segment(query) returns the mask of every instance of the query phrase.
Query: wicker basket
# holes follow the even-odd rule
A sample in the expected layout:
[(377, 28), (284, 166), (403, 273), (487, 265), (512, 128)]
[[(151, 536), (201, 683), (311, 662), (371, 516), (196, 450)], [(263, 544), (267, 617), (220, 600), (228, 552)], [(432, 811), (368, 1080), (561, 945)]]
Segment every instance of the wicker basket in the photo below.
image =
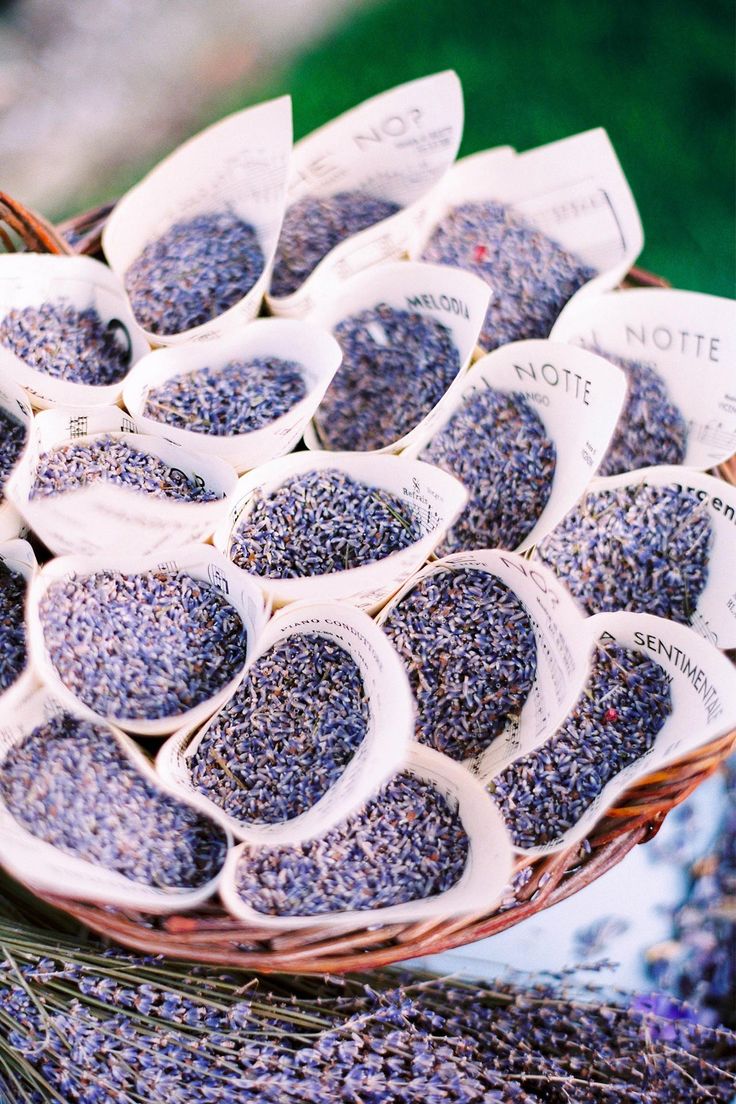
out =
[[(516, 873), (530, 865), (531, 874), (511, 902), (489, 914), (419, 923), (372, 927), (341, 935), (327, 934), (321, 926), (278, 934), (246, 925), (229, 917), (215, 902), (186, 915), (159, 918), (45, 894), (42, 899), (108, 939), (146, 953), (261, 972), (336, 973), (380, 967), (406, 958), (436, 953), (494, 935), (579, 891), (617, 864), (636, 845), (654, 837), (669, 811), (688, 797), (736, 747), (736, 731), (714, 741), (630, 787), (599, 822), (585, 843), (536, 861), (520, 858)], [(106, 205), (61, 224), (57, 229), (0, 192), (0, 218), (31, 251), (98, 253), (101, 230), (112, 206)], [(626, 282), (629, 286), (667, 286), (665, 281), (642, 270), (632, 269)], [(721, 477), (736, 484), (736, 457), (720, 468)], [(0, 225), (0, 236), (7, 246), (13, 241)]]

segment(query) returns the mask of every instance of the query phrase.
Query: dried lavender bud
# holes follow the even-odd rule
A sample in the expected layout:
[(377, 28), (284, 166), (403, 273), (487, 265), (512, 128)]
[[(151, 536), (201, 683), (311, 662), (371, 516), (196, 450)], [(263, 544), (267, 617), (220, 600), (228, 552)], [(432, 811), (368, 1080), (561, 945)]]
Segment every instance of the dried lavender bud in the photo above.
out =
[(574, 826), (611, 779), (648, 752), (673, 709), (668, 676), (662, 667), (638, 650), (624, 648), (610, 641), (597, 644), (590, 675), (583, 693), (566, 722), (542, 747), (508, 765), (487, 787), (502, 813), (517, 848), (532, 848), (557, 843), (568, 829)]
[(99, 483), (109, 483), (147, 494), (155, 498), (191, 502), (213, 502), (222, 497), (205, 486), (201, 479), (191, 478), (179, 469), (170, 467), (158, 457), (136, 448), (121, 439), (106, 435), (84, 441), (71, 443), (41, 454), (39, 458), (29, 498), (52, 497), (75, 491)]
[(132, 349), (130, 337), (123, 323), (116, 318), (104, 323), (95, 308), (80, 310), (60, 301), (43, 303), (38, 307), (14, 308), (0, 320), (0, 344), (22, 360), (31, 368), (53, 378), (93, 386), (107, 386), (120, 382), (126, 375), (131, 365)]
[(299, 578), (345, 570), (381, 559), (417, 541), (424, 535), (421, 521), (413, 509), (396, 496), (358, 481), (337, 470), (324, 469), (292, 477), (271, 493), (255, 492), (253, 506), (233, 535), (230, 557), (236, 565), (253, 574), (269, 578)]
[(694, 492), (672, 486), (638, 485), (588, 493), (537, 547), (537, 554), (564, 582), (589, 613), (623, 610), (652, 613), (687, 625), (691, 620), (708, 577), (708, 565), (713, 533), (707, 510)]
[(220, 369), (205, 368), (175, 376), (159, 386), (149, 390), (143, 411), (144, 415), (156, 421), (188, 431), (216, 436), (229, 436), (246, 433), (259, 429), (285, 414), (307, 394), (302, 366), (296, 362), (283, 360), (276, 357), (258, 357), (247, 361), (231, 361)]
[(539, 417), (521, 394), (510, 395), (487, 388), (467, 397), (457, 411), (422, 451), (419, 458), (434, 464), (459, 478), (471, 495), (468, 505), (437, 550), (439, 556), (464, 549), (493, 548), (514, 549), (524, 540), (536, 523), (549, 499), (556, 466), (556, 449)]
[(682, 463), (686, 455), (688, 431), (687, 424), (681, 412), (669, 398), (666, 383), (654, 368), (644, 363), (615, 356), (595, 348), (592, 350), (622, 369), (627, 377), (627, 398), (608, 449), (598, 472), (598, 476), (610, 476), (650, 465)]
[(384, 303), (345, 318), (333, 330), (343, 352), (343, 361), (314, 417), (324, 448), (356, 451), (378, 449), (397, 441), (417, 425), (439, 401), (460, 370), (460, 355), (450, 330), (431, 316), (395, 309)]
[(176, 716), (211, 698), (239, 673), (245, 662), (247, 633), (239, 614), (216, 587), (181, 572), (155, 571), (128, 574), (107, 570), (52, 582), (39, 604), (39, 615), (50, 660), (63, 684), (92, 710), (105, 717), (151, 720)]
[(362, 192), (339, 192), (329, 197), (304, 196), (289, 207), (286, 211), (278, 244), (270, 291), (273, 296), (282, 297), (296, 291), (324, 257), (343, 240), (398, 212), (400, 207), (391, 201), (375, 198)]
[(0, 408), (0, 505), (4, 499), (3, 493), (5, 484), (11, 473), (26, 442), (27, 434), (25, 425), (18, 421), (2, 408)]
[(283, 823), (309, 810), (340, 778), (366, 735), (370, 711), (359, 667), (349, 653), (329, 638), (315, 633), (296, 633), (277, 643), (254, 663), (233, 697), (217, 715), (189, 762), (190, 777), (197, 788), (236, 820), (261, 824)]
[(432, 896), (450, 889), (462, 875), (469, 854), (469, 842), (457, 811), (433, 786), (403, 771), (384, 786), (377, 796), (324, 835), (293, 846), (249, 848), (244, 852), (236, 872), (237, 892), (249, 906), (262, 913), (279, 916), (316, 915), (334, 911), (374, 909)]
[(460, 761), (483, 752), (521, 710), (534, 682), (537, 662), (536, 641), (530, 617), (517, 597), (501, 580), (487, 572), (468, 568), (459, 570), (446, 569), (422, 578), (403, 599), (394, 607), (382, 627), (403, 660), (418, 707), (415, 738)]
[(256, 283), (264, 268), (264, 256), (254, 227), (230, 211), (205, 213), (176, 222), (157, 238), (149, 242), (127, 270), (124, 279), (134, 314), (141, 325), (154, 334), (170, 335), (191, 329), (219, 316), (242, 299)]
[(543, 233), (527, 223), (511, 208), (495, 201), (462, 204), (450, 210), (435, 228), (422, 253), (422, 260), (457, 267), (477, 275), (493, 288), (493, 294), (479, 340), (484, 349), (490, 350), (516, 340), (547, 337), (561, 310), (576, 291), (595, 275), (595, 271)]
[(213, 879), (226, 860), (226, 835), (215, 823), (172, 796), (162, 793), (135, 768), (108, 730), (64, 713), (39, 726), (9, 750), (0, 767), (0, 796), (11, 814), (28, 832), (67, 853), (117, 872), (134, 881), (153, 886), (176, 888), (195, 888)]
[(8, 689), (22, 673), (26, 665), (26, 636), (24, 614), (26, 582), (22, 575), (12, 572), (0, 560), (0, 694)]

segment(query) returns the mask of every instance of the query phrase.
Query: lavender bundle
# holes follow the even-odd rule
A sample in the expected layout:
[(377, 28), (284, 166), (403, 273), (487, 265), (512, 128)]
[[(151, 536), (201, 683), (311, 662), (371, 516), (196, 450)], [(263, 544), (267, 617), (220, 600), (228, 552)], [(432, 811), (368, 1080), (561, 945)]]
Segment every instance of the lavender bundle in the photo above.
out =
[(290, 1101), (377, 1104), (400, 1100), (415, 1104), (539, 1104), (561, 1104), (727, 1101), (736, 1087), (736, 1034), (699, 1023), (696, 1010), (662, 997), (635, 998), (632, 1003), (605, 1003), (596, 989), (573, 995), (556, 978), (539, 984), (503, 981), (487, 986), (390, 971), (338, 978), (272, 980), (267, 990), (257, 977), (241, 974), (217, 975), (213, 970), (110, 951), (42, 930), (16, 915), (0, 917), (0, 1100), (19, 1104), (195, 1104), (286, 1104)]

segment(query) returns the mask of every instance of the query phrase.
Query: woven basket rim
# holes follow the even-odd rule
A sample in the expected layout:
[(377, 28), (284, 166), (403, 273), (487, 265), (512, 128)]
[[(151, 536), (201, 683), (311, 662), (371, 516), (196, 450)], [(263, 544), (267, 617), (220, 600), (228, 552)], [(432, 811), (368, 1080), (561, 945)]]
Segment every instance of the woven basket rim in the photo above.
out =
[[(537, 860), (519, 856), (515, 872), (529, 866), (532, 872), (511, 907), (500, 907), (486, 914), (378, 927), (371, 926), (341, 934), (326, 932), (317, 922), (313, 928), (278, 933), (255, 929), (235, 920), (213, 901), (195, 913), (158, 918), (36, 891), (27, 883), (22, 883), (35, 896), (107, 939), (139, 952), (238, 969), (306, 974), (340, 973), (377, 968), (406, 959), (445, 951), (498, 933), (575, 894), (619, 863), (633, 847), (655, 836), (668, 813), (690, 795), (736, 748), (735, 731), (710, 742), (630, 786), (595, 826), (586, 842)], [(5, 221), (30, 250), (98, 254), (102, 229), (115, 203), (102, 204), (54, 227), (7, 195), (0, 193), (0, 222)], [(637, 266), (629, 272), (624, 286), (667, 287), (668, 281)], [(720, 467), (719, 474), (728, 482), (736, 483), (736, 456)], [(74, 246), (67, 244), (66, 234), (74, 234)]]
[(345, 934), (325, 934), (317, 922), (313, 928), (277, 934), (255, 929), (230, 917), (214, 903), (194, 914), (154, 918), (105, 906), (76, 902), (53, 894), (35, 894), (47, 903), (71, 916), (95, 932), (133, 950), (191, 961), (262, 972), (337, 973), (382, 967), (407, 958), (433, 954), (492, 936), (576, 893), (619, 863), (633, 847), (654, 837), (669, 812), (688, 797), (736, 748), (736, 730), (708, 743), (664, 769), (643, 778), (629, 788), (598, 823), (586, 842), (535, 861), (519, 856), (515, 872), (529, 865), (533, 872), (511, 908), (498, 908), (488, 914), (355, 930)]

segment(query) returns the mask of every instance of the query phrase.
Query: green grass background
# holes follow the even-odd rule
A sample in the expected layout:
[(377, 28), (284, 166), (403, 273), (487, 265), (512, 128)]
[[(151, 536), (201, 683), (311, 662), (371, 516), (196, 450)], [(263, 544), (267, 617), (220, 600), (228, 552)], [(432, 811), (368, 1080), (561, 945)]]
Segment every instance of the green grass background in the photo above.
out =
[(354, 104), (395, 84), (444, 68), (455, 68), (464, 86), (466, 121), (461, 155), (504, 143), (522, 150), (599, 125), (607, 128), (638, 203), (647, 240), (641, 262), (682, 288), (732, 296), (736, 285), (735, 170), (734, 5), (727, 0), (578, 0), (466, 2), (459, 0), (388, 0), (352, 15), (328, 39), (256, 89), (234, 90), (226, 100), (212, 105), (203, 123), (270, 95), (292, 93), (297, 139)]

